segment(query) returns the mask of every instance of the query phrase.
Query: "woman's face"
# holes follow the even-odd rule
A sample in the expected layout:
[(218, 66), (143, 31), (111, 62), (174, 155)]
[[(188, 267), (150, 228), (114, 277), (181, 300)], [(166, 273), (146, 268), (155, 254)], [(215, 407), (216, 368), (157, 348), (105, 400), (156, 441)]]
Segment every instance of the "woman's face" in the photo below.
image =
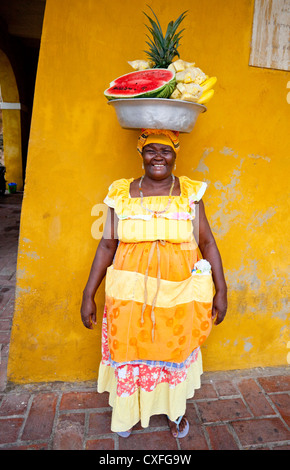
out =
[(168, 145), (161, 144), (155, 143), (151, 143), (144, 146), (142, 153), (145, 171), (145, 175), (153, 179), (163, 179), (169, 176), (172, 172), (175, 163), (176, 155), (172, 147)]

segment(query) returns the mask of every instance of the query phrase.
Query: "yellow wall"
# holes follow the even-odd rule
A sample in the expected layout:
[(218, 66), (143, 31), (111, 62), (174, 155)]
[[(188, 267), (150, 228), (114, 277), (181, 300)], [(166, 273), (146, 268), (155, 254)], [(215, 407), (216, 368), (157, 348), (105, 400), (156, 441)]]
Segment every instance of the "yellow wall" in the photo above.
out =
[[(6, 189), (8, 189), (8, 183), (13, 182), (17, 183), (17, 190), (23, 190), (22, 168), (21, 137), (20, 110), (14, 109), (2, 109), (3, 130), (4, 152), (4, 162), (6, 169), (5, 179), (7, 180)], [(0, 49), (0, 79), (1, 95), (3, 102), (12, 103), (19, 103), (19, 94), (15, 78), (12, 67), (8, 58), (4, 52)]]
[[(93, 332), (82, 327), (79, 313), (82, 293), (98, 242), (91, 235), (91, 227), (96, 218), (91, 212), (95, 204), (101, 203), (111, 182), (120, 177), (138, 177), (141, 173), (141, 161), (136, 152), (137, 131), (121, 130), (112, 108), (108, 106), (102, 92), (114, 78), (131, 70), (125, 61), (144, 57), (145, 41), (144, 11), (147, 2), (92, 0), (47, 0), (37, 78), (21, 225), (17, 272), (17, 288), (16, 307), (11, 340), (8, 377), (15, 382), (95, 379), (100, 358), (100, 323)], [(214, 329), (203, 350), (205, 370), (232, 369), (286, 364), (288, 335), (287, 330), (287, 262), (285, 250), (288, 225), (287, 195), (289, 131), (289, 107), (286, 88), (289, 77), (287, 72), (248, 67), (254, 0), (209, 0), (202, 2), (195, 0), (160, 0), (151, 2), (163, 25), (188, 8), (180, 53), (185, 60), (193, 61), (209, 75), (217, 75), (216, 94), (191, 134), (181, 136), (182, 149), (178, 157), (176, 174), (207, 181), (210, 185), (204, 197), (208, 216), (222, 255), (229, 289), (229, 309), (226, 321)], [(96, 296), (100, 320), (104, 303), (104, 285)]]

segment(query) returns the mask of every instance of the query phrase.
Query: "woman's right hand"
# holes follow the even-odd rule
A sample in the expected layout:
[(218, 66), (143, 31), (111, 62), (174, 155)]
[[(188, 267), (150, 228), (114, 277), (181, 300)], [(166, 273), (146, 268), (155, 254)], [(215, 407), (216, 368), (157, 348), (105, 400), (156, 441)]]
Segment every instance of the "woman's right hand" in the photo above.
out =
[(93, 329), (93, 325), (96, 325), (97, 321), (96, 315), (97, 311), (96, 305), (94, 299), (89, 296), (84, 295), (83, 296), (81, 308), (81, 318), (83, 323), (85, 327), (89, 329)]
[(96, 316), (97, 310), (94, 298), (97, 291), (102, 281), (106, 274), (107, 269), (112, 263), (118, 244), (118, 239), (114, 238), (115, 234), (115, 225), (119, 219), (112, 208), (109, 208), (103, 236), (100, 241), (98, 246), (90, 272), (89, 278), (83, 291), (83, 295), (81, 309), (81, 318), (85, 327), (89, 329), (93, 329), (93, 325), (96, 325), (97, 320)]

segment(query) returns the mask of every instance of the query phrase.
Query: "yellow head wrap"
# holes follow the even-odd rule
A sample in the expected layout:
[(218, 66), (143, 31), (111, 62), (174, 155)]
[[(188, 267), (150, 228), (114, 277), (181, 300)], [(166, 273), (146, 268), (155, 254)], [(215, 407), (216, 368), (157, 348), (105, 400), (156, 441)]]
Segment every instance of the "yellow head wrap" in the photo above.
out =
[(137, 150), (142, 157), (142, 150), (144, 146), (150, 143), (158, 143), (171, 146), (174, 149), (175, 153), (178, 153), (180, 147), (179, 145), (179, 141), (178, 137), (179, 133), (175, 131), (166, 130), (158, 129), (143, 129), (141, 134), (138, 139)]

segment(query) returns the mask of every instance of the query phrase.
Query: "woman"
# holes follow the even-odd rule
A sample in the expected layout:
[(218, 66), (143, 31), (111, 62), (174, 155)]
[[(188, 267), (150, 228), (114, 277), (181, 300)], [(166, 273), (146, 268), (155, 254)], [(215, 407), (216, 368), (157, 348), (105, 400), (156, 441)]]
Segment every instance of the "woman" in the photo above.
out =
[[(104, 202), (109, 206), (106, 226), (95, 256), (88, 281), (83, 293), (81, 312), (84, 325), (90, 329), (96, 322), (96, 308), (94, 296), (102, 280), (106, 274), (106, 299), (103, 319), (102, 358), (99, 371), (98, 392), (110, 391), (110, 404), (113, 408), (112, 419), (112, 430), (124, 437), (128, 437), (134, 425), (140, 420), (143, 427), (148, 427), (150, 416), (157, 414), (166, 414), (173, 437), (183, 437), (187, 434), (189, 425), (185, 416), (186, 400), (194, 395), (194, 390), (200, 387), (200, 377), (202, 370), (200, 346), (209, 335), (213, 321), (218, 325), (225, 317), (227, 306), (227, 289), (220, 255), (206, 217), (202, 199), (207, 183), (191, 180), (186, 177), (174, 177), (173, 172), (179, 147), (178, 132), (146, 129), (140, 135), (137, 148), (143, 159), (144, 174), (141, 178), (116, 180), (111, 186)], [(199, 268), (198, 247), (202, 255), (211, 265), (211, 272)], [(213, 282), (216, 290), (213, 297)], [(202, 261), (208, 268), (208, 262)]]

